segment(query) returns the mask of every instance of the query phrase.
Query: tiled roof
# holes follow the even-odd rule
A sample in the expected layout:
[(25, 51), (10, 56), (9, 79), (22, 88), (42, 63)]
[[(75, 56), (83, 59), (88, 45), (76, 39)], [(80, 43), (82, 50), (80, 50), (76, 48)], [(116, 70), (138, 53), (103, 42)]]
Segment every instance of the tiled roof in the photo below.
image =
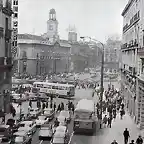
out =
[(18, 34), (18, 39), (23, 39), (36, 40), (46, 40), (41, 36), (29, 34)]

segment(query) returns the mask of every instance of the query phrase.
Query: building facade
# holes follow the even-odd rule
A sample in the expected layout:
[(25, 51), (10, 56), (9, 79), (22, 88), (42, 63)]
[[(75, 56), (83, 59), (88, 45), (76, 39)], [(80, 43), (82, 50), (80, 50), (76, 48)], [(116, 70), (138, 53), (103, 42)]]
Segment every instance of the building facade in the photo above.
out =
[(119, 58), (120, 53), (121, 41), (117, 40), (108, 39), (106, 44), (105, 45), (104, 54), (104, 58), (105, 62), (103, 63), (105, 63), (104, 68), (105, 72), (115, 73), (118, 72), (119, 68), (119, 64), (120, 56)]
[(52, 43), (40, 36), (33, 35), (27, 34), (19, 34), (18, 41), (18, 47), (19, 51), (18, 58), (18, 64), (19, 73), (26, 73), (30, 75), (40, 75), (45, 74), (52, 73), (69, 72), (70, 54), (70, 50), (71, 46), (68, 42), (64, 40), (60, 40), (53, 43)]
[(13, 13), (11, 7), (11, 0), (0, 0), (0, 109), (7, 113), (9, 112), (10, 99), (11, 81), (11, 77), (12, 63), (11, 46), (11, 30), (12, 32), (11, 25), (11, 17)]
[(13, 73), (17, 72), (18, 68), (17, 70), (18, 63), (17, 65), (16, 55), (17, 57), (18, 43), (17, 44), (18, 36), (18, 0), (12, 0), (12, 11), (13, 9), (12, 23), (11, 22), (12, 26), (12, 47), (11, 47), (13, 62)]
[(127, 4), (122, 13), (123, 19), (123, 37), (122, 42), (123, 44), (121, 48), (121, 91), (130, 114), (130, 115), (134, 117), (136, 122), (140, 127), (142, 130), (144, 127), (144, 108), (143, 103), (144, 105), (144, 99), (143, 70), (143, 60), (144, 38), (144, 9), (143, 4), (144, 6), (144, 1), (142, 0), (129, 0), (128, 4)]

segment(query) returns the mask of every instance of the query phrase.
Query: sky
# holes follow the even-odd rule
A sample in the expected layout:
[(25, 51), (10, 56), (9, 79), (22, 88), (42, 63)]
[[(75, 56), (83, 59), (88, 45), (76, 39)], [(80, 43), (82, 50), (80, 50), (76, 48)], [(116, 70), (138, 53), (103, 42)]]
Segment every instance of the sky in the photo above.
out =
[(27, 33), (40, 35), (47, 32), (47, 25), (46, 23), (49, 18), (49, 13), (50, 9), (54, 8), (56, 11), (56, 16), (59, 23), (58, 29), (59, 33), (61, 39), (68, 39), (68, 34), (67, 29), (69, 25), (74, 26), (74, 24), (77, 30), (78, 36), (78, 37), (83, 36), (89, 36), (95, 38), (100, 41), (105, 42), (109, 36), (115, 35), (121, 35), (122, 31), (123, 22), (121, 21), (123, 20), (121, 15), (122, 11), (127, 3), (128, 0), (19, 0), (19, 33)]

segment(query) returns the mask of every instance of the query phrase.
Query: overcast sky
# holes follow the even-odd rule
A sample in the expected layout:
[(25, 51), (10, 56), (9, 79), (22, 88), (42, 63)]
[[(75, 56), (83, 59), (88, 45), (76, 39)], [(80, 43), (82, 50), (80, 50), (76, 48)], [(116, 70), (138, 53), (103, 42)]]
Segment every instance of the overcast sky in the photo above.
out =
[(59, 34), (62, 39), (67, 39), (67, 33), (66, 29), (67, 29), (69, 25), (75, 25), (76, 28), (78, 33), (78, 36), (89, 36), (94, 37), (99, 40), (103, 42), (110, 36), (114, 34), (121, 34), (122, 30), (122, 18), (121, 13), (126, 4), (128, 0), (19, 0), (19, 33), (28, 33), (40, 35), (46, 32), (46, 22), (49, 18), (49, 10), (53, 7), (56, 11), (57, 19), (59, 23)]

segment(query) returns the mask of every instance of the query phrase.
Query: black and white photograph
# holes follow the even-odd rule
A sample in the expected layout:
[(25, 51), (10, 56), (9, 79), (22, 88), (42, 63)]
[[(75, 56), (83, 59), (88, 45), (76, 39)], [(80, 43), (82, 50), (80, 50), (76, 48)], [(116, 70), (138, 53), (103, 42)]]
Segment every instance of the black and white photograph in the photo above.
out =
[(144, 47), (144, 0), (0, 0), (0, 144), (144, 144)]

